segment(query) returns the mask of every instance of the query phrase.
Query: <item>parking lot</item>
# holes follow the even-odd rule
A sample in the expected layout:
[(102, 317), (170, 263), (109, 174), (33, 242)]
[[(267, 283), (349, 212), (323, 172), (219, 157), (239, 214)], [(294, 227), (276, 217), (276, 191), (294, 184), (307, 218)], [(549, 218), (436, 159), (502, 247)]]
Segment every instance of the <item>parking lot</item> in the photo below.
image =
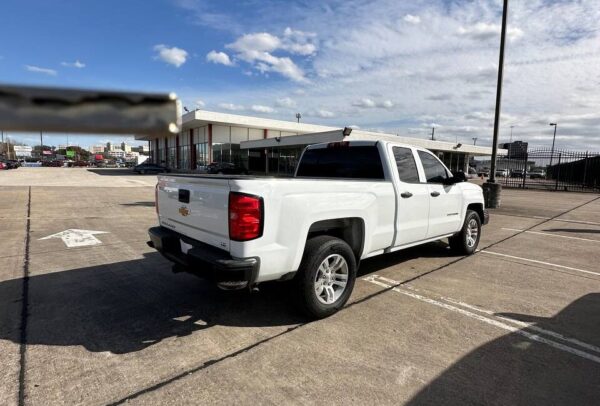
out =
[[(310, 323), (294, 311), (283, 284), (264, 285), (257, 293), (221, 292), (202, 280), (186, 274), (171, 274), (170, 263), (147, 246), (147, 229), (157, 223), (153, 204), (155, 175), (133, 175), (125, 170), (91, 170), (80, 168), (21, 168), (0, 173), (0, 404), (206, 404), (289, 403), (300, 404), (597, 404), (600, 394), (600, 195), (504, 189), (501, 208), (491, 211), (491, 223), (484, 228), (479, 252), (469, 257), (452, 256), (445, 243), (435, 243), (363, 261), (353, 295), (345, 309), (328, 319)], [(67, 229), (94, 236), (100, 243), (68, 246), (59, 236), (50, 237)]]

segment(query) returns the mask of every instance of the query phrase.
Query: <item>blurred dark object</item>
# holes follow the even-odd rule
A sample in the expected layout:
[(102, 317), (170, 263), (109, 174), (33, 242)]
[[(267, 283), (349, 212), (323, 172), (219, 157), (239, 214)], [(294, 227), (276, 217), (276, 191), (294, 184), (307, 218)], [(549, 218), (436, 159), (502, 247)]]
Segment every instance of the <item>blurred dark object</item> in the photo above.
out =
[(174, 94), (159, 94), (69, 89), (0, 85), (0, 128), (6, 131), (38, 131), (96, 133), (164, 135), (179, 132), (179, 104)]

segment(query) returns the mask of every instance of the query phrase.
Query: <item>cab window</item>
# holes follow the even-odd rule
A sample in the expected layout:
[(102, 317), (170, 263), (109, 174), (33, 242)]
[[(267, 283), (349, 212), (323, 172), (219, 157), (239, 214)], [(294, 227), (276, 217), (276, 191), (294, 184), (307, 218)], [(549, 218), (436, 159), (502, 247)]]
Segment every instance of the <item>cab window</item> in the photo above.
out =
[(445, 168), (438, 159), (431, 154), (423, 151), (418, 151), (418, 153), (422, 163), (427, 183), (442, 183), (448, 178), (448, 174)]
[(407, 148), (399, 147), (393, 147), (393, 152), (397, 167), (399, 177), (402, 182), (411, 183), (419, 183), (420, 181), (416, 164), (413, 154), (411, 149)]

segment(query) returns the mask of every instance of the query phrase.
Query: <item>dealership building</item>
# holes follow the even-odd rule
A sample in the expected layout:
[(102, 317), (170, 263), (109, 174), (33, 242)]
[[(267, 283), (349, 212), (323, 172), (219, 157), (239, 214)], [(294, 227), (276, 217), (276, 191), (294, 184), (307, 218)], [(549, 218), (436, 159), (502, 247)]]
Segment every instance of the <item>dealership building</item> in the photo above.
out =
[[(180, 171), (194, 171), (213, 162), (227, 162), (243, 166), (253, 173), (284, 176), (291, 175), (303, 149), (308, 145), (321, 142), (335, 142), (344, 139), (341, 128), (214, 112), (200, 110), (196, 110), (182, 115), (182, 124), (180, 133), (164, 137), (141, 135), (136, 136), (136, 140), (145, 140), (149, 142), (150, 156), (153, 161)], [(470, 157), (491, 155), (491, 148), (464, 144), (407, 137), (356, 130), (351, 133), (350, 138), (357, 137), (392, 140), (429, 149), (433, 152), (452, 170), (467, 170)], [(505, 154), (507, 150), (499, 150), (499, 154)]]

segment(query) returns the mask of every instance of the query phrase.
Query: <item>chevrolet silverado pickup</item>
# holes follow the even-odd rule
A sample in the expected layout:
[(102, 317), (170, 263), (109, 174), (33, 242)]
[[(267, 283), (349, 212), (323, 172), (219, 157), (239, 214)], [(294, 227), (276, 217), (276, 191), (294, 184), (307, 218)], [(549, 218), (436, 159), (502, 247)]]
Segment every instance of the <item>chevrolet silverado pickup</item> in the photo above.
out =
[(481, 235), (481, 227), (489, 220), (481, 187), (465, 181), (464, 172), (451, 173), (437, 157), (426, 149), (387, 141), (349, 139), (344, 141), (311, 145), (304, 150), (293, 178), (215, 175), (173, 174), (159, 175), (156, 187), (156, 207), (159, 225), (150, 229), (148, 244), (174, 263), (173, 269), (211, 278), (220, 287), (226, 289), (253, 287), (267, 281), (292, 281), (299, 305), (312, 318), (322, 318), (333, 314), (345, 304), (352, 292), (359, 263), (363, 259), (446, 238), (457, 253), (468, 255), (475, 252)]

